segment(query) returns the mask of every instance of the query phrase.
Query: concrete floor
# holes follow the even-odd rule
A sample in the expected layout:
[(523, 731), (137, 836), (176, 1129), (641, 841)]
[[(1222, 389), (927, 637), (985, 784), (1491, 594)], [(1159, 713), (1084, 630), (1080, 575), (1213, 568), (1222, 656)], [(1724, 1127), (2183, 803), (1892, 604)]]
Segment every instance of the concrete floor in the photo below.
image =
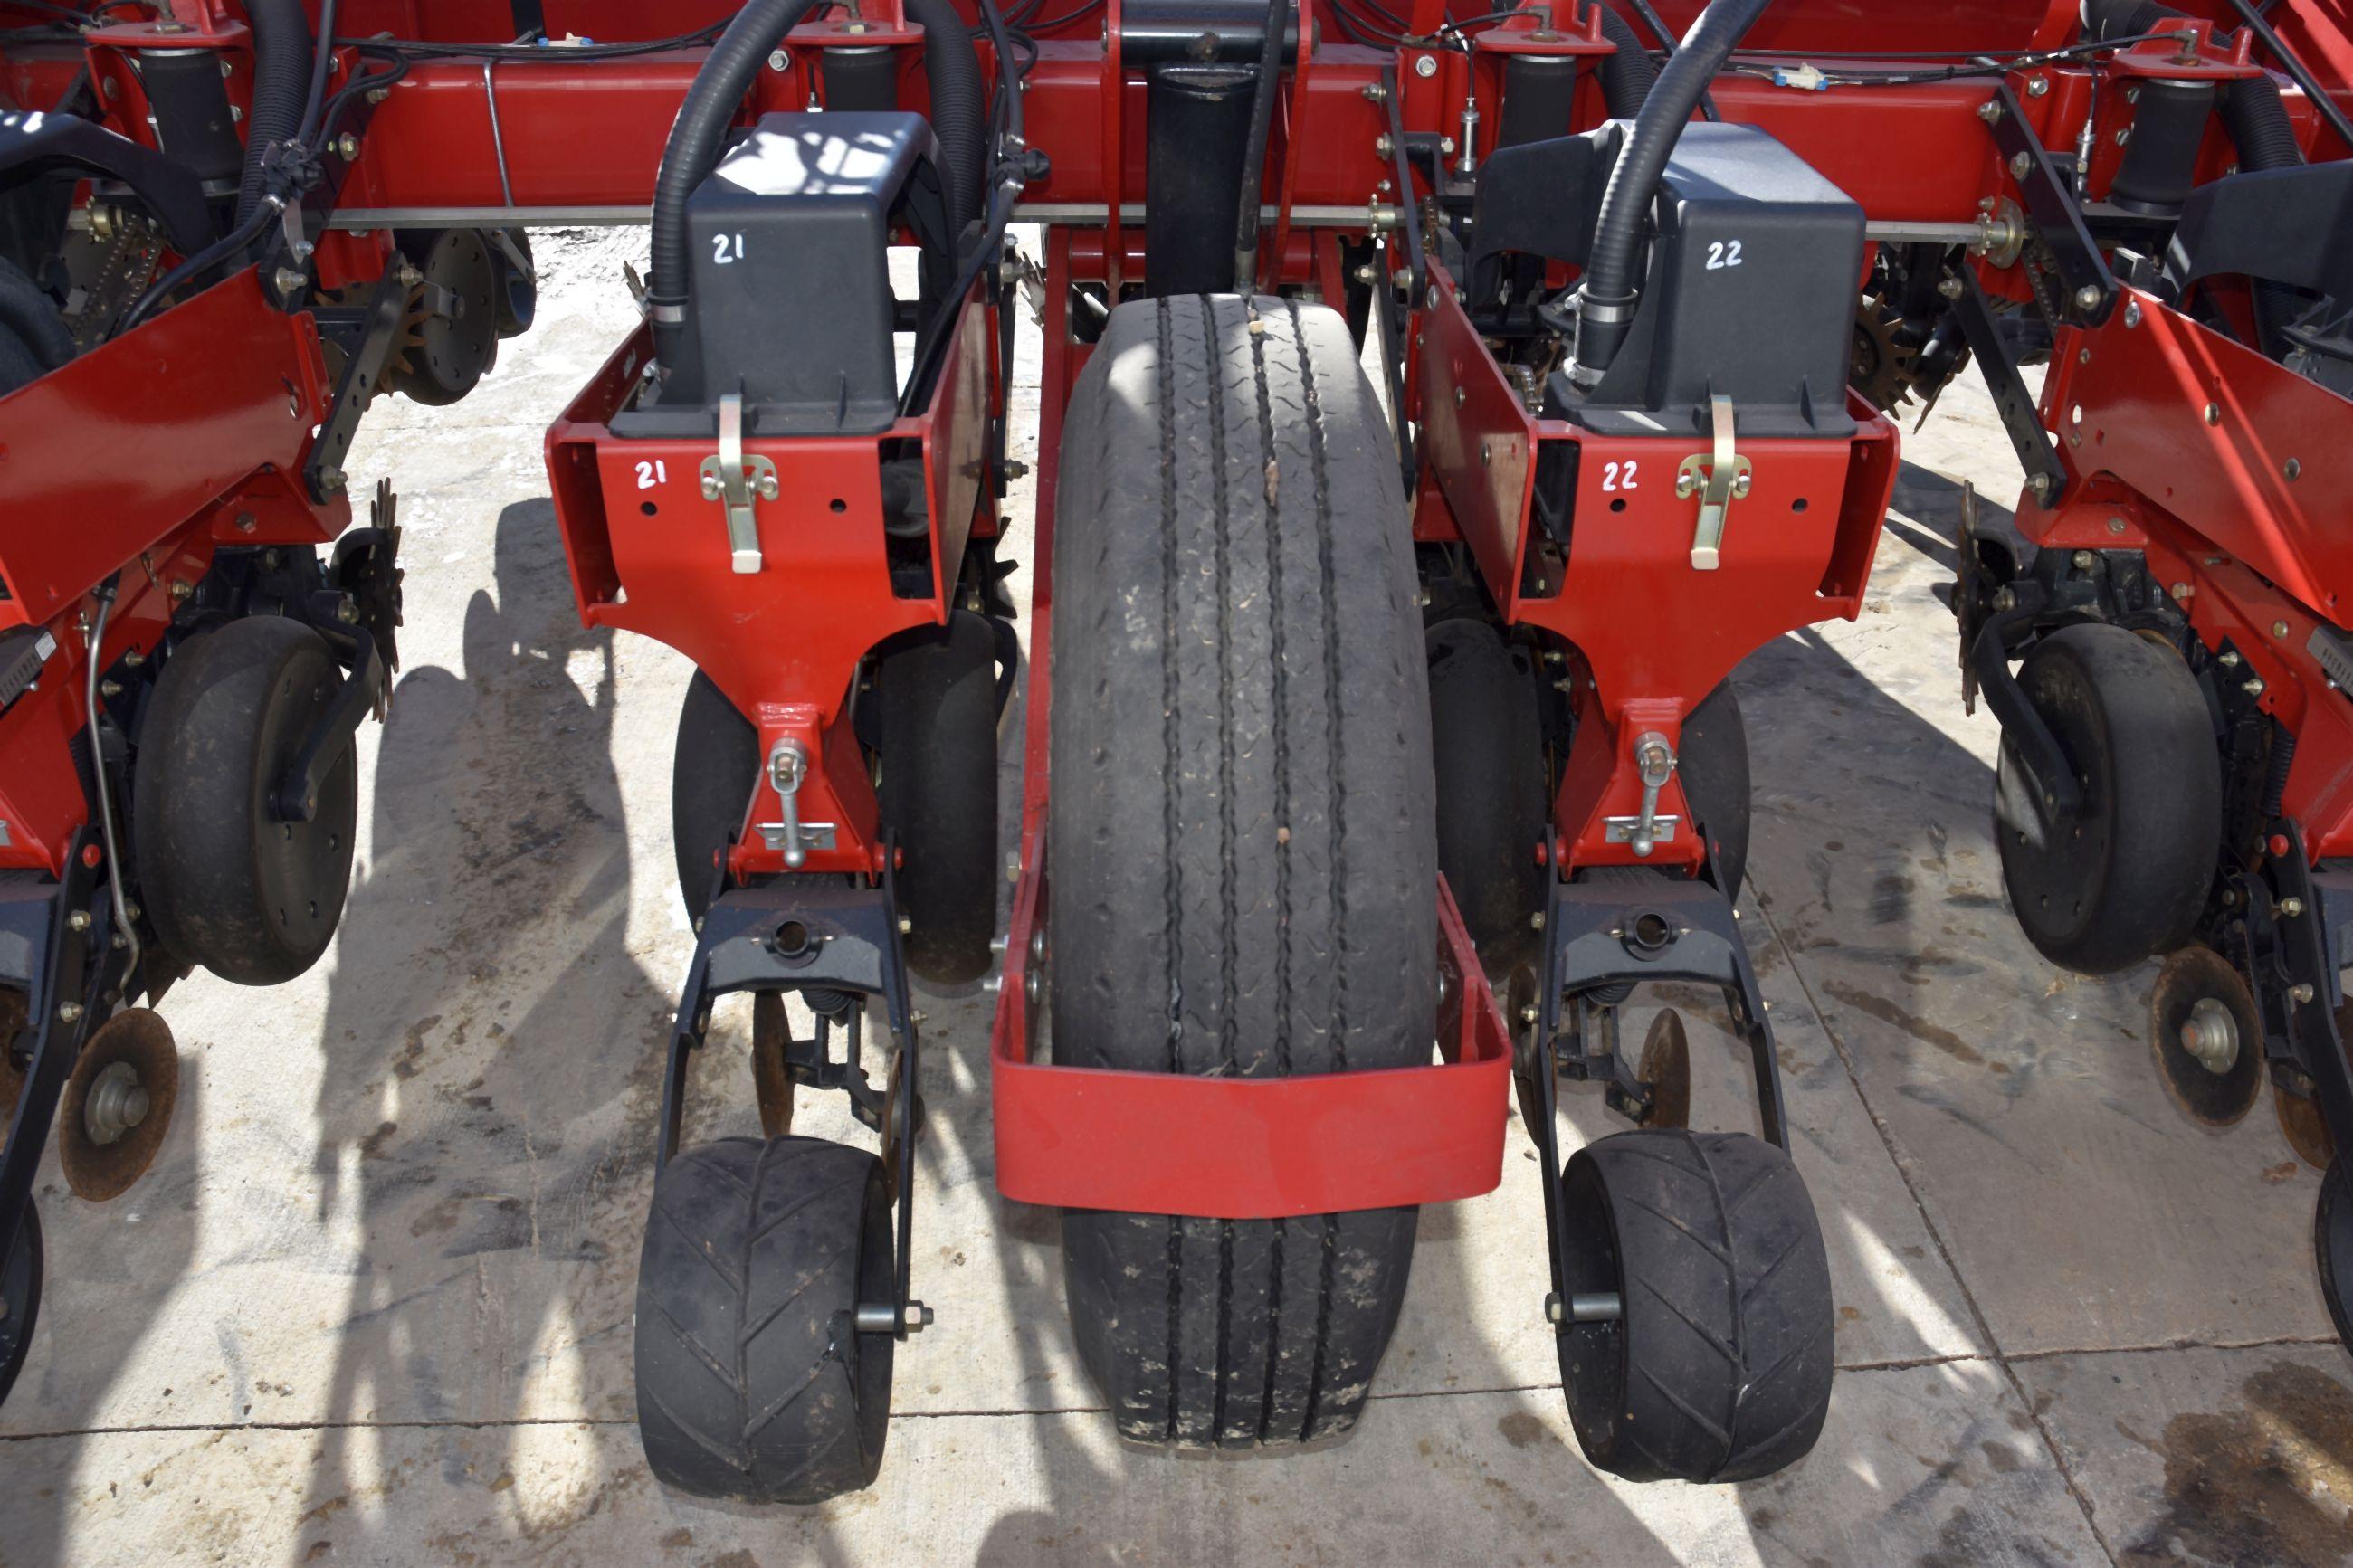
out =
[[(454, 411), (383, 405), (349, 464), (359, 494), (385, 473), (402, 489), (409, 625), (390, 723), (363, 731), (364, 834), (349, 910), (329, 961), (269, 993), (193, 980), (167, 1003), (184, 1056), (180, 1111), (154, 1171), (110, 1206), (74, 1200), (50, 1163), (40, 1190), (52, 1279), (27, 1371), (0, 1420), (0, 1563), (2329, 1563), (2353, 1557), (2353, 1366), (2333, 1340), (2307, 1255), (2316, 1177), (2289, 1153), (2266, 1108), (2220, 1134), (2188, 1123), (2159, 1089), (2144, 1044), (2147, 968), (2103, 983), (2053, 973), (2015, 931), (1988, 837), (1993, 722), (1963, 717), (1947, 613), (1959, 479), (2006, 498), (2019, 477), (1975, 379), (1955, 387), (1915, 437), (1863, 616), (1778, 640), (1741, 669), (1757, 789), (1748, 931), (1777, 1026), (1801, 1164), (1823, 1217), (1840, 1300), (1838, 1390), (1820, 1447), (1789, 1473), (1731, 1489), (1615, 1485), (1578, 1458), (1557, 1391), (1532, 1151), (1514, 1129), (1501, 1192), (1425, 1215), (1411, 1293), (1368, 1415), (1352, 1439), (1286, 1458), (1195, 1459), (1122, 1447), (1070, 1350), (1053, 1217), (993, 1193), (982, 993), (925, 995), (934, 1133), (923, 1148), (915, 1282), (939, 1323), (903, 1352), (881, 1484), (819, 1509), (753, 1510), (670, 1498), (649, 1481), (632, 1427), (628, 1331), (669, 1002), (691, 945), (673, 889), (667, 821), (670, 733), (687, 668), (662, 647), (580, 629), (540, 465), (542, 429), (629, 323), (618, 268), (643, 236), (545, 237), (542, 321), (474, 396)], [(695, 1131), (751, 1130), (742, 1020), (727, 1015), (696, 1076)], [(1749, 1126), (1730, 1044), (1695, 1028), (1698, 1120)], [(1593, 1098), (1568, 1108), (1582, 1135), (1612, 1130)], [(803, 1131), (847, 1123), (819, 1101)]]

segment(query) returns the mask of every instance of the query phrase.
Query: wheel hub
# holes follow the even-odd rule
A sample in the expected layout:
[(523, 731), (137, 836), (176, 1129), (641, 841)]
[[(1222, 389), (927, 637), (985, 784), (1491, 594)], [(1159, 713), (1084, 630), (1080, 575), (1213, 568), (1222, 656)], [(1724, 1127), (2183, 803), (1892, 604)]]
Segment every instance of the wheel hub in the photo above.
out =
[(93, 1081), (84, 1106), (84, 1125), (91, 1142), (100, 1145), (111, 1144), (144, 1121), (150, 1110), (150, 1095), (141, 1085), (135, 1069), (128, 1061), (119, 1060), (108, 1064)]
[(2210, 1072), (2226, 1074), (2238, 1059), (2240, 1045), (2236, 1024), (2228, 1007), (2218, 999), (2211, 996), (2200, 998), (2191, 1007), (2189, 1017), (2180, 1028), (2182, 1048)]

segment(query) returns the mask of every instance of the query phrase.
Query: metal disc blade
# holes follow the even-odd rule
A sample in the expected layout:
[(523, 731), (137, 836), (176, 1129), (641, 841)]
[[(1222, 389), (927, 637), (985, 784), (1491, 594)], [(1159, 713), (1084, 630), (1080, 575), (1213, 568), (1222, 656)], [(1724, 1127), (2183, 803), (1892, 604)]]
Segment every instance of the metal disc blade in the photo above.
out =
[[(2229, 1126), (2244, 1118), (2259, 1096), (2263, 1079), (2262, 1027), (2248, 986), (2228, 961), (2210, 948), (2195, 945), (2179, 949), (2165, 961), (2151, 996), (2148, 1038), (2153, 1058), (2170, 1098), (2185, 1113), (2208, 1126)], [(2189, 1041), (2201, 1031), (2210, 1035), (2218, 1028), (2225, 1032), (2230, 1046), (2225, 1055), (2202, 1058), (2190, 1051)]]
[(790, 1031), (783, 995), (774, 991), (754, 994), (751, 1062), (764, 1136), (774, 1138), (790, 1134), (794, 1111), (794, 1087), (786, 1069), (786, 1047)]
[(1691, 1070), (1686, 1030), (1678, 1012), (1667, 1007), (1658, 1014), (1648, 1032), (1637, 1076), (1651, 1091), (1651, 1108), (1641, 1123), (1644, 1128), (1685, 1128), (1689, 1126), (1691, 1097)]
[(2333, 1162), (2323, 1180), (2314, 1221), (2316, 1258), (2326, 1301), (2341, 1341), (2353, 1348), (2353, 1320), (2348, 1320), (2348, 1307), (2353, 1307), (2353, 1175), (2342, 1159)]
[[(171, 1029), (158, 1013), (134, 1006), (116, 1015), (91, 1037), (76, 1064), (60, 1105), (55, 1133), (59, 1163), (71, 1191), (87, 1201), (104, 1202), (124, 1193), (150, 1166), (169, 1129), (177, 1092), (177, 1054)], [(106, 1115), (109, 1093), (119, 1093), (123, 1075), (108, 1073), (118, 1063), (129, 1068), (129, 1082), (144, 1099), (143, 1108), (129, 1123)], [(101, 1142), (99, 1126), (113, 1127), (115, 1135)]]
[(5, 1402), (25, 1361), (37, 1322), (43, 1281), (43, 1245), (37, 1207), (28, 1193), (16, 1238), (8, 1257), (0, 1262), (0, 1402)]

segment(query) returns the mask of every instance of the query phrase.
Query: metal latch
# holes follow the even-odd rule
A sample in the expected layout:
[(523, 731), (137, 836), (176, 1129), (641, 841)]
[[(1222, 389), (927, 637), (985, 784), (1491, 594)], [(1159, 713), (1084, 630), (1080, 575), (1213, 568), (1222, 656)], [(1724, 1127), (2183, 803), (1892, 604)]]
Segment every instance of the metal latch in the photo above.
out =
[(779, 492), (776, 468), (769, 458), (754, 455), (746, 460), (743, 448), (743, 409), (741, 394), (727, 394), (719, 401), (718, 453), (701, 461), (700, 473), (703, 499), (723, 503), (733, 571), (738, 574), (757, 574), (763, 565), (754, 510), (755, 500), (775, 500)]
[(1713, 571), (1720, 566), (1719, 551), (1730, 503), (1749, 494), (1752, 477), (1752, 460), (1735, 452), (1735, 407), (1731, 397), (1719, 395), (1710, 398), (1713, 454), (1693, 454), (1683, 460), (1678, 470), (1676, 493), (1679, 500), (1698, 496), (1702, 503), (1690, 554), (1694, 570)]
[(788, 738), (778, 742), (767, 760), (770, 781), (779, 797), (782, 823), (758, 825), (767, 847), (781, 850), (786, 867), (797, 869), (804, 864), (807, 848), (833, 849), (836, 840), (836, 824), (802, 821), (797, 795), (808, 773), (808, 752), (797, 742)]
[(1648, 858), (1659, 842), (1673, 842), (1679, 817), (1659, 815), (1656, 810), (1661, 792), (1677, 767), (1677, 757), (1663, 733), (1647, 731), (1636, 739), (1633, 749), (1644, 791), (1640, 816), (1609, 816), (1604, 819), (1606, 841), (1613, 843), (1629, 843), (1637, 858)]

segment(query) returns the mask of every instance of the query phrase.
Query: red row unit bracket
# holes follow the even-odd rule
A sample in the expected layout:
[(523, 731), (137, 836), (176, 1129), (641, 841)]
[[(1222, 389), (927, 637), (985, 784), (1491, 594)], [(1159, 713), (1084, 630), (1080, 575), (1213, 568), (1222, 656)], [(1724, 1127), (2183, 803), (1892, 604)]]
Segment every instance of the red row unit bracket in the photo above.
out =
[(1028, 994), (1034, 932), (1041, 931), (1043, 875), (1034, 857), (1014, 910), (991, 1052), (997, 1184), (1006, 1197), (1036, 1205), (1228, 1219), (1262, 1219), (1455, 1201), (1491, 1192), (1500, 1182), (1512, 1050), (1503, 1019), (1443, 879), (1437, 885), (1440, 988), (1437, 1045), (1444, 1062), (1412, 1068), (1254, 1079), (1219, 1078), (1050, 1065), (1033, 1060), (1033, 1032), (1040, 1012)]

